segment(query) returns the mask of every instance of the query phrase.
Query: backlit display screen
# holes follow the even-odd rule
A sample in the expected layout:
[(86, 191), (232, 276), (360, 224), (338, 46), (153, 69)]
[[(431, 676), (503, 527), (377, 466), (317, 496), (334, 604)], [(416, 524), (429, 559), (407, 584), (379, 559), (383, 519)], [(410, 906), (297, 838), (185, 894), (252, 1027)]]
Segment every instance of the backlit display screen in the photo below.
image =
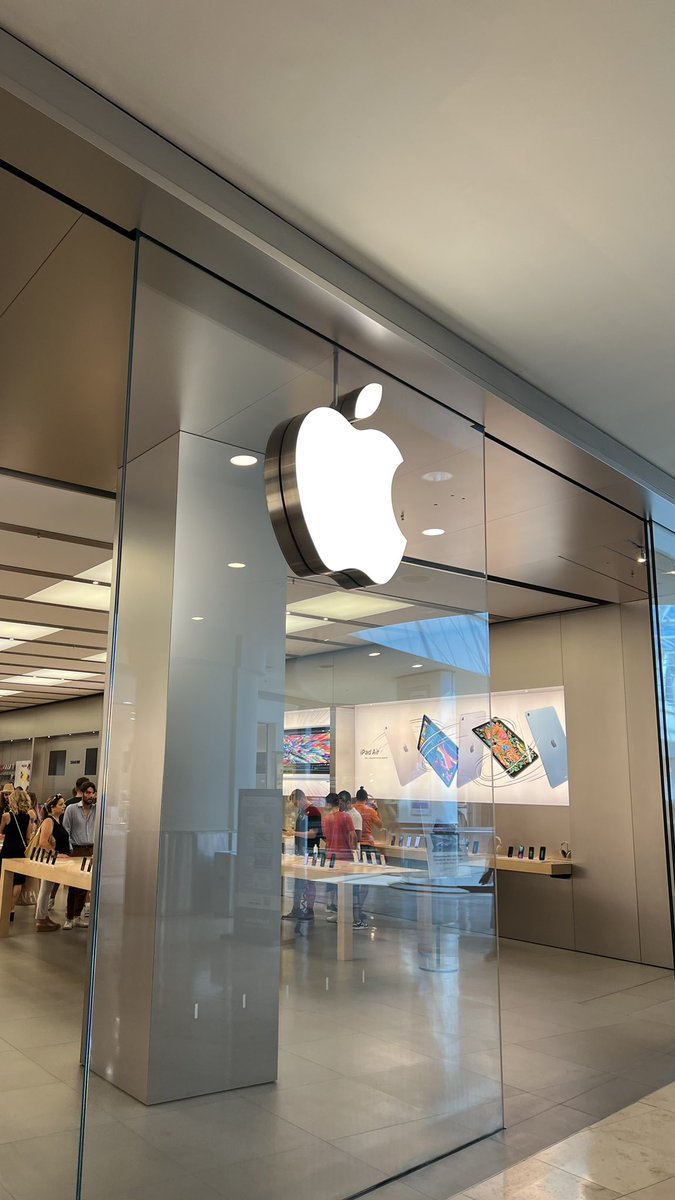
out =
[(283, 774), (288, 775), (317, 775), (330, 773), (330, 730), (326, 727), (315, 727), (307, 729), (285, 731), (283, 741)]

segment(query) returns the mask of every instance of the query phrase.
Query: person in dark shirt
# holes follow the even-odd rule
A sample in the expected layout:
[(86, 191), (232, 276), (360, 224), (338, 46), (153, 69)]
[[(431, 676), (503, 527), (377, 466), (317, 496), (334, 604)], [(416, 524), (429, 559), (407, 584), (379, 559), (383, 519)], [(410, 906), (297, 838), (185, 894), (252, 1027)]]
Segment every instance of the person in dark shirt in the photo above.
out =
[[(318, 847), (322, 831), (321, 813), (307, 798), (303, 790), (297, 789), (289, 797), (296, 808), (295, 835), (295, 855), (304, 859), (307, 854), (311, 856)], [(314, 882), (299, 876), (295, 881), (293, 907), (282, 919), (300, 921), (305, 920), (310, 921), (314, 919), (314, 904), (316, 893), (316, 886)]]

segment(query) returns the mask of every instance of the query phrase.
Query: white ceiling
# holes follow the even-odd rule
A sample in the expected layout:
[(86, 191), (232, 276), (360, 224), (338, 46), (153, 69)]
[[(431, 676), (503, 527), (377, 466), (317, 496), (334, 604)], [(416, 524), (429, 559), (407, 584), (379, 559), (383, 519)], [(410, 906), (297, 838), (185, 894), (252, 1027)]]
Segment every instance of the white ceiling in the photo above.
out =
[(367, 0), (283, 0), (203, 0), (188, 6), (181, 0), (68, 0), (0, 0), (0, 20), (10, 29), (213, 167), (455, 328), (506, 364), (665, 469), (675, 473), (675, 349), (670, 320), (675, 301), (675, 175), (669, 165), (675, 127), (675, 7), (670, 0), (568, 0), (563, 5), (540, 0)]

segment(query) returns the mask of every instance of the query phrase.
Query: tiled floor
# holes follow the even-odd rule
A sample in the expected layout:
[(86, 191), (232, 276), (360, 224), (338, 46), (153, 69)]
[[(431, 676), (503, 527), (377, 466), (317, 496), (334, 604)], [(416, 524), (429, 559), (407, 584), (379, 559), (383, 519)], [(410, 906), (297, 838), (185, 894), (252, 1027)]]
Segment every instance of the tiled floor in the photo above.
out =
[(644, 1200), (672, 1200), (675, 1195), (675, 1085), (671, 1084), (585, 1130), (542, 1150), (537, 1154), (458, 1195), (456, 1200), (504, 1200), (517, 1197), (526, 1200), (611, 1200), (627, 1195)]
[[(83, 1196), (91, 1200), (208, 1200), (226, 1196), (233, 1200), (341, 1200), (501, 1127), (495, 947), (487, 936), (466, 931), (461, 937), (460, 970), (424, 971), (413, 927), (403, 922), (376, 920), (372, 929), (357, 936), (357, 958), (348, 964), (335, 961), (335, 927), (319, 921), (309, 931), (283, 927), (279, 1083), (148, 1109), (95, 1077), (91, 1081)], [(667, 971), (506, 941), (501, 948), (501, 984), (507, 1129), (375, 1191), (376, 1200), (446, 1200), (675, 1079), (675, 988)], [(32, 933), (32, 909), (18, 909), (14, 935), (0, 944), (0, 1086), (4, 1113), (0, 1126), (0, 1200), (44, 1200), (47, 1178), (49, 1200), (73, 1200), (80, 1099), (79, 1037), (86, 934), (77, 930), (46, 937)], [(443, 965), (451, 966), (455, 940), (445, 945)]]

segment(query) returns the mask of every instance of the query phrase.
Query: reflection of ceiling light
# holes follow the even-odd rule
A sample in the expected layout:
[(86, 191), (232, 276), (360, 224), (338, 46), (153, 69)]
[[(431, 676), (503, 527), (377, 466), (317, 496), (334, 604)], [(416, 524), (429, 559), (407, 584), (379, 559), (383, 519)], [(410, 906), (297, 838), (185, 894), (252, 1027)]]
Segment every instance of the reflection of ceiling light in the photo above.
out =
[(286, 634), (294, 634), (306, 630), (320, 626), (323, 622), (322, 618), (317, 619), (291, 613), (286, 613)]
[(423, 530), (422, 532), (424, 536), (433, 537), (443, 535), (445, 532), (445, 530), (441, 528), (432, 527)]
[(641, 552), (641, 555), (637, 557), (637, 563), (642, 564), (646, 563), (647, 559), (645, 554)]
[(84, 661), (103, 663), (107, 662), (107, 651), (102, 652), (85, 657)]
[(77, 574), (75, 578), (87, 580), (91, 582), (109, 584), (111, 583), (112, 573), (112, 558)]
[(411, 669), (421, 669), (423, 665), (424, 664), (418, 663), (414, 664), (413, 663)]
[(256, 456), (245, 454), (231, 456), (230, 463), (238, 467), (248, 467), (256, 464), (258, 460)]
[(665, 572), (666, 574), (671, 575), (675, 575), (675, 570), (672, 570)]
[(192, 615), (191, 620), (195, 622), (200, 622), (206, 619), (202, 616), (193, 616)]
[(69, 607), (79, 607), (85, 609), (94, 609), (100, 611), (108, 611), (110, 603), (110, 587), (99, 587), (94, 593), (90, 585), (91, 581), (63, 580), (38, 591), (26, 597), (26, 599), (43, 603)]
[(422, 475), (422, 480), (429, 482), (441, 482), (449, 480), (453, 478), (452, 474), (446, 471), (442, 471), (431, 471)]
[(321, 594), (292, 604), (293, 612), (334, 620), (350, 621), (411, 607), (411, 604), (364, 592), (339, 592), (335, 591)]
[(234, 569), (245, 569), (246, 564), (242, 562), (229, 562), (227, 567)]
[(381, 651), (371, 651), (373, 652), (369, 652), (369, 657), (375, 657), (380, 656)]
[(18, 694), (15, 690), (8, 690), (0, 689), (0, 697), (6, 697), (16, 695)]

